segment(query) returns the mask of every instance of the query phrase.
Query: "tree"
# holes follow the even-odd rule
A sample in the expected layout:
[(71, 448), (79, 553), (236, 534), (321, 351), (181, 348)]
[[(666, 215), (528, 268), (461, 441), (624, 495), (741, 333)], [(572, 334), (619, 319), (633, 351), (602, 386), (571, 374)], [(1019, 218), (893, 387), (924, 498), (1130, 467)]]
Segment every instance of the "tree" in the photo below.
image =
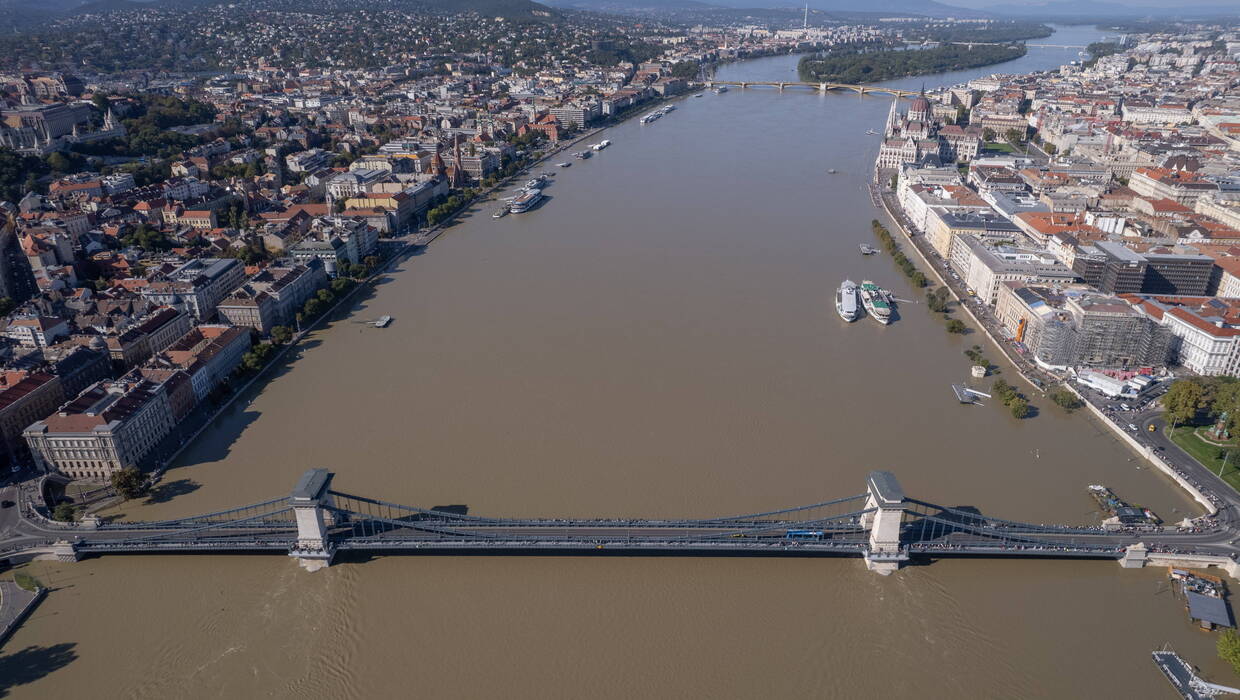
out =
[(992, 142), (996, 139), (996, 134), (994, 130), (988, 127), (983, 128), (982, 136), (984, 141), (988, 142)]
[(1204, 399), (1205, 395), (1204, 389), (1198, 382), (1191, 380), (1181, 380), (1174, 382), (1161, 401), (1166, 411), (1166, 419), (1177, 424), (1191, 421), (1205, 405)]
[(270, 333), (271, 335), (272, 341), (278, 345), (282, 345), (290, 341), (293, 335), (293, 331), (286, 326), (279, 325), (272, 328)]
[(47, 156), (46, 161), (49, 168), (55, 172), (60, 173), (70, 172), (73, 168), (73, 163), (60, 152), (54, 152)]
[(1227, 629), (1220, 634), (1216, 644), (1217, 652), (1220, 658), (1230, 664), (1235, 672), (1240, 673), (1240, 636), (1235, 629)]
[(111, 485), (121, 497), (127, 500), (140, 496), (146, 490), (146, 480), (142, 473), (134, 467), (128, 466), (113, 473), (110, 478)]
[(65, 522), (71, 522), (75, 519), (76, 513), (76, 509), (72, 504), (66, 503), (61, 503), (54, 508), (52, 516), (54, 520)]
[(1005, 133), (1005, 137), (1008, 142), (1015, 144), (1022, 142), (1025, 137), (1025, 131), (1014, 128), (1010, 128)]
[(331, 291), (338, 295), (343, 294), (353, 287), (354, 283), (353, 280), (346, 277), (339, 277), (331, 282)]
[(967, 326), (961, 321), (957, 319), (949, 319), (946, 323), (946, 328), (949, 333), (958, 334), (964, 334), (967, 330)]
[(0, 317), (9, 315), (16, 308), (16, 304), (11, 297), (0, 297)]
[(1030, 412), (1030, 408), (1028, 403), (1025, 399), (1018, 396), (1012, 399), (1008, 405), (1013, 417), (1018, 419), (1022, 419), (1028, 416)]
[(1054, 403), (1065, 409), (1066, 411), (1071, 412), (1083, 406), (1083, 402), (1071, 391), (1065, 387), (1061, 386), (1050, 393), (1050, 397)]

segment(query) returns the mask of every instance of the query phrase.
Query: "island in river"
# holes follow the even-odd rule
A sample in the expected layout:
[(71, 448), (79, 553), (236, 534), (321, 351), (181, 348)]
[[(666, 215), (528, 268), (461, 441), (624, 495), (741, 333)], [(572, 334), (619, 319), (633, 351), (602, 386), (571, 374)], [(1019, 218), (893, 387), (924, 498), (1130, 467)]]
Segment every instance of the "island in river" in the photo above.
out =
[(832, 82), (860, 84), (918, 75), (934, 74), (1001, 63), (1024, 56), (1027, 50), (1023, 44), (1000, 45), (963, 45), (950, 44), (926, 49), (871, 52), (830, 53), (805, 56), (798, 62), (798, 72), (802, 80), (810, 82)]

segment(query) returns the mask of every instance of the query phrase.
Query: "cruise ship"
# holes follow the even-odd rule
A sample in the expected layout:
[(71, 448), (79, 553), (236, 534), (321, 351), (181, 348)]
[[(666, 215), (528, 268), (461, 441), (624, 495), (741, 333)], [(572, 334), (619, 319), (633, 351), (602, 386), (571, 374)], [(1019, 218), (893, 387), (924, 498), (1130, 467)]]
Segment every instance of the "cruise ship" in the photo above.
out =
[(858, 318), (860, 311), (857, 300), (857, 286), (850, 280), (845, 280), (842, 285), (838, 288), (836, 296), (836, 307), (839, 314), (846, 322), (853, 322)]
[(873, 319), (885, 325), (889, 324), (891, 320), (892, 310), (885, 291), (869, 280), (864, 280), (860, 288), (860, 295), (865, 309)]
[(511, 202), (510, 209), (510, 213), (524, 213), (530, 209), (543, 199), (542, 191), (538, 189), (529, 189), (522, 193)]

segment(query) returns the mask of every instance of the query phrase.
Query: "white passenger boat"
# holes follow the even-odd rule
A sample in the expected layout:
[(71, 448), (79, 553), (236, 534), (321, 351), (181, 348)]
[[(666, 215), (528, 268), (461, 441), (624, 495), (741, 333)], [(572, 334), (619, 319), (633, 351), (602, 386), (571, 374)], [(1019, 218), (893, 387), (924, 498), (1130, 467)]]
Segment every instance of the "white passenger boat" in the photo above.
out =
[(845, 280), (841, 286), (837, 289), (836, 300), (836, 305), (837, 311), (842, 318), (849, 322), (855, 321), (858, 317), (860, 312), (858, 302), (857, 286), (850, 280)]

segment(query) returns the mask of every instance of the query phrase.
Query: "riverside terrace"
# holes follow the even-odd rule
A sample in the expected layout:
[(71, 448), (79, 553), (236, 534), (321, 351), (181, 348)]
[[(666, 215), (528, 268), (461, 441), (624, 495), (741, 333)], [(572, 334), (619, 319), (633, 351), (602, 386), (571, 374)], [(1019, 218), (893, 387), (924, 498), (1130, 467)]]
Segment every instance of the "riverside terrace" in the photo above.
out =
[(0, 555), (16, 560), (39, 557), (75, 561), (84, 556), (129, 553), (270, 553), (291, 556), (311, 571), (328, 566), (338, 552), (429, 554), (544, 554), (850, 556), (863, 558), (869, 570), (888, 575), (910, 560), (971, 556), (1116, 559), (1127, 569), (1146, 565), (1219, 566), (1237, 577), (1237, 526), (1219, 512), (1204, 527), (1154, 528), (1141, 532), (1117, 532), (1096, 526), (1037, 525), (998, 519), (967, 508), (949, 508), (907, 497), (892, 472), (870, 472), (863, 493), (784, 510), (708, 519), (505, 519), (395, 504), (332, 490), (333, 472), (312, 468), (301, 477), (290, 495), (215, 513), (167, 521), (92, 523), (58, 529), (33, 528), (0, 544)]

